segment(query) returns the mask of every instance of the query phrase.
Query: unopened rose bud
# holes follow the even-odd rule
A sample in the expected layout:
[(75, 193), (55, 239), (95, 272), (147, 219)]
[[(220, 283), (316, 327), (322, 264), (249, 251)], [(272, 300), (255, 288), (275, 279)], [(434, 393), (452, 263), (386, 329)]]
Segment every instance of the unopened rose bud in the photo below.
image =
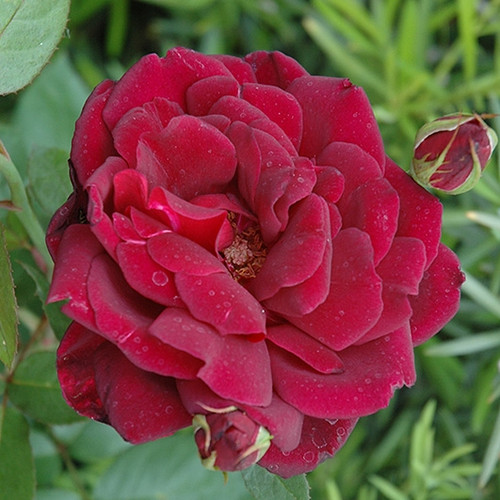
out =
[(209, 469), (227, 471), (233, 471), (245, 469), (260, 460), (271, 444), (271, 436), (267, 430), (252, 420), (243, 412), (237, 410), (224, 413), (215, 413), (207, 415), (195, 415), (193, 422), (195, 429), (195, 439), (204, 466)]
[(498, 141), (496, 134), (478, 114), (452, 114), (437, 119), (424, 125), (417, 134), (415, 142), (413, 159), (410, 172), (414, 179), (425, 187), (430, 187), (449, 194), (460, 194), (473, 188), (478, 181)]

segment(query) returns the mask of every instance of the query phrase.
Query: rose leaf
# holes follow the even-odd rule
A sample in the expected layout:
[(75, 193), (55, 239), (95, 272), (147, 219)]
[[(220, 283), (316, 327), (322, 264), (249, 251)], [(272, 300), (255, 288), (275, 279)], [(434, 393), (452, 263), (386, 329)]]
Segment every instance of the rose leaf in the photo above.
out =
[(15, 0), (0, 3), (0, 66), (2, 70), (0, 74), (0, 95), (16, 92), (26, 86), (37, 76), (53, 54), (65, 28), (69, 11), (70, 0), (53, 0), (49, 2), (45, 0)]

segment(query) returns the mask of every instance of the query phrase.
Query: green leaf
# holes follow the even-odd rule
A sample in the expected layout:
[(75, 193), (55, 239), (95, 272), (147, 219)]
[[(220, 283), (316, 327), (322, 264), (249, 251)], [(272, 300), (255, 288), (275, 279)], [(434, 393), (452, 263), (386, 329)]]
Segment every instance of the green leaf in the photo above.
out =
[(61, 51), (43, 71), (39, 78), (21, 94), (13, 116), (12, 126), (8, 135), (2, 138), (23, 177), (27, 176), (23, 167), (28, 164), (30, 156), (34, 146), (41, 146), (45, 148), (57, 148), (63, 150), (69, 155), (70, 148), (76, 120), (80, 114), (83, 105), (90, 91), (75, 71), (66, 53)]
[(44, 433), (34, 430), (30, 434), (30, 442), (32, 447), (35, 464), (37, 487), (50, 487), (62, 471), (62, 458), (53, 442)]
[(17, 345), (17, 308), (11, 271), (9, 256), (6, 247), (3, 229), (3, 225), (0, 224), (0, 360), (9, 368), (11, 367), (16, 353)]
[(1, 406), (0, 409), (0, 500), (32, 500), (35, 488), (35, 480), (33, 460), (29, 439), (29, 427), (23, 415), (13, 408)]
[(0, 4), (0, 69), (0, 95), (16, 92), (30, 83), (40, 72), (47, 63), (55, 50), (65, 28), (69, 11), (70, 0), (3, 0)]
[(61, 312), (61, 302), (46, 304), (46, 298), (48, 294), (49, 283), (45, 275), (37, 268), (28, 264), (27, 262), (21, 262), (22, 266), (33, 280), (36, 286), (36, 294), (41, 300), (43, 309), (49, 321), (51, 327), (56, 337), (61, 340), (71, 321), (68, 317)]
[(193, 500), (212, 500), (216, 498), (227, 498), (233, 500), (250, 500), (240, 475), (230, 472), (226, 483), (223, 474), (204, 469), (200, 462), (192, 433), (183, 431), (167, 438), (136, 446), (123, 453), (110, 467), (98, 483), (94, 491), (93, 500)]
[(33, 352), (20, 363), (8, 388), (10, 398), (14, 404), (35, 420), (50, 424), (61, 424), (74, 422), (81, 418), (64, 401), (57, 377), (56, 370), (56, 352)]
[(308, 482), (304, 474), (287, 479), (282, 478), (269, 472), (263, 468), (256, 465), (251, 468), (241, 472), (247, 488), (256, 500), (265, 500), (269, 499), (278, 500), (306, 500), (310, 499)]
[(65, 202), (72, 190), (71, 182), (69, 178), (68, 157), (68, 153), (64, 150), (57, 148), (48, 148), (39, 146), (35, 146), (30, 157), (28, 165), (28, 193), (30, 197), (38, 206), (39, 210), (37, 210), (38, 216), (43, 215), (50, 218), (61, 205)]

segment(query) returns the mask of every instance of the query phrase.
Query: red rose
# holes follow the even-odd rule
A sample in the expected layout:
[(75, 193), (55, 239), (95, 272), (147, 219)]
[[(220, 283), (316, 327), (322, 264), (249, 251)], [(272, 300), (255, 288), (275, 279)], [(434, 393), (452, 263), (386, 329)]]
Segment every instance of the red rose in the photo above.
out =
[[(162, 58), (146, 55), (117, 82), (104, 81), (91, 94), (77, 123), (70, 156), (74, 193), (52, 219), (46, 240), (56, 265), (48, 301), (67, 300), (62, 309), (73, 320), (58, 350), (58, 373), (66, 400), (81, 414), (111, 424), (127, 440), (138, 443), (169, 435), (205, 415), (207, 424), (201, 449), (221, 456), (218, 462), (227, 470), (240, 468), (242, 455), (285, 477), (311, 470), (341, 446), (359, 418), (386, 406), (396, 388), (415, 382), (413, 347), (436, 333), (456, 313), (462, 276), (456, 256), (440, 242), (441, 204), (386, 157), (374, 116), (364, 92), (345, 79), (310, 76), (298, 63), (280, 53), (255, 52), (242, 59), (228, 56), (207, 56), (178, 47)], [(272, 435), (271, 446), (262, 458), (252, 451), (258, 426)], [(236, 430), (227, 407), (247, 423)]]

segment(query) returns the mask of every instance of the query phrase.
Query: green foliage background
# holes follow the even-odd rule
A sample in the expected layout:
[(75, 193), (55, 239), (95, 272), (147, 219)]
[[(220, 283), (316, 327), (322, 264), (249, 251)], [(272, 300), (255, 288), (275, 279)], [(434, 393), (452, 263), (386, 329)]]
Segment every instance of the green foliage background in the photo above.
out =
[[(308, 496), (303, 477), (286, 484), (256, 468), (243, 475), (230, 474), (226, 485), (222, 475), (206, 472), (199, 464), (190, 432), (134, 448), (123, 442), (111, 428), (79, 418), (63, 403), (54, 370), (54, 349), (67, 324), (56, 308), (43, 306), (51, 268), (43, 264), (46, 254), (37, 231), (27, 231), (26, 214), (11, 209), (28, 203), (42, 229), (70, 191), (66, 165), (74, 123), (90, 90), (104, 78), (116, 79), (141, 56), (149, 52), (164, 54), (168, 48), (181, 44), (208, 53), (245, 54), (256, 49), (280, 50), (297, 59), (310, 73), (348, 77), (366, 90), (374, 107), (389, 154), (405, 169), (409, 164), (415, 132), (426, 120), (455, 111), (500, 113), (500, 0), (72, 0), (66, 27), (66, 1), (58, 0), (44, 18), (39, 8), (25, 15), (39, 17), (28, 35), (27, 55), (31, 55), (42, 39), (55, 47), (54, 31), (64, 35), (53, 57), (50, 50), (24, 68), (17, 88), (28, 84), (50, 57), (44, 71), (25, 89), (0, 97), (0, 156), (4, 162), (0, 179), (0, 257), (0, 358), (5, 364), (0, 373), (0, 500), (58, 500), (249, 499), (253, 498), (302, 499)], [(388, 409), (361, 421), (343, 449), (307, 477), (313, 500), (393, 500), (500, 499), (500, 481), (497, 462), (500, 451), (500, 159), (497, 152), (474, 191), (457, 197), (443, 196), (444, 216), (443, 240), (458, 253), (467, 276), (460, 313), (437, 337), (417, 350), (418, 383), (413, 389), (399, 391)], [(0, 89), (19, 77), (8, 72), (21, 62), (6, 56), (8, 25), (14, 11), (24, 4), (37, 6), (40, 0), (5, 0), (0, 9)], [(7, 163), (15, 164), (21, 177), (7, 181)], [(16, 183), (29, 195), (27, 201), (8, 188)], [(17, 329), (21, 338), (15, 359), (12, 333)], [(499, 116), (488, 121), (500, 133)]]

